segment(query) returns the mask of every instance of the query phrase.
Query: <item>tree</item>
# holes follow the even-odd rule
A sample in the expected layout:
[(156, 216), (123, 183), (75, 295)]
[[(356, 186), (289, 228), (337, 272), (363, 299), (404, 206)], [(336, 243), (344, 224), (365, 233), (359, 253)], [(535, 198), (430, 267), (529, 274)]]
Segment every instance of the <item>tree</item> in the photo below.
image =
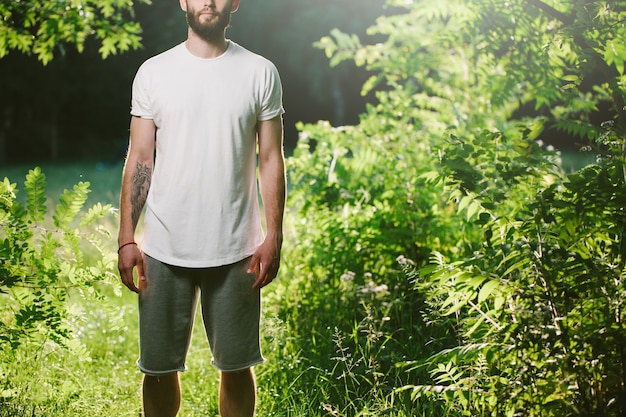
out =
[(185, 34), (186, 26), (177, 2), (159, 2), (153, 5), (142, 3), (135, 5), (132, 14), (142, 26), (142, 47), (131, 53), (111, 55), (104, 59), (99, 51), (101, 40), (94, 36), (86, 39), (83, 52), (62, 43), (55, 50), (55, 57), (44, 66), (35, 54), (21, 53), (17, 50), (0, 59), (0, 73), (12, 75), (0, 78), (0, 163), (31, 163), (64, 158), (93, 158), (97, 155), (104, 162), (113, 162), (122, 160), (128, 138), (127, 133), (129, 119), (130, 87), (134, 74), (142, 61), (168, 47)]
[[(445, 1), (428, 3), (419, 2), (419, 11), (412, 6), (410, 13), (397, 17), (382, 18), (370, 32), (388, 36), (387, 42), (361, 47), (350, 42), (347, 35), (336, 34), (336, 42), (329, 37), (324, 38), (321, 44), (335, 63), (355, 57), (356, 62), (379, 74), (365, 88), (371, 88), (382, 81), (390, 88), (401, 87), (420, 94), (424, 101), (417, 107), (438, 109), (443, 103), (447, 108), (445, 123), (472, 127), (476, 120), (483, 129), (485, 119), (502, 122), (537, 117), (547, 118), (561, 132), (583, 139), (595, 139), (601, 134), (600, 123), (612, 118), (622, 131), (626, 130), (624, 118), (624, 90), (619, 84), (625, 68), (626, 28), (620, 19), (626, 10), (621, 2), (557, 2), (536, 0), (525, 2), (467, 2)], [(402, 7), (403, 1), (389, 1), (394, 5)], [(424, 22), (420, 27), (415, 21)]]
[[(35, 54), (45, 65), (53, 59), (55, 52), (63, 54), (66, 44), (72, 44), (81, 52), (84, 48), (86, 40), (90, 37), (95, 37), (100, 43), (99, 51), (103, 58), (121, 51), (138, 48), (140, 44), (140, 25), (133, 21), (133, 0), (95, 0), (66, 1), (46, 0), (42, 1), (26, 0), (19, 0), (0, 3), (0, 14), (4, 17), (0, 23), (0, 58), (4, 57), (12, 50)], [(148, 4), (150, 0), (139, 0)]]
[[(0, 14), (3, 18), (0, 22), (0, 59), (6, 60), (9, 53), (15, 51), (28, 55), (34, 55), (43, 65), (48, 65), (55, 56), (60, 63), (47, 72), (22, 57), (17, 57), (12, 63), (4, 62), (6, 74), (10, 73), (12, 77), (3, 77), (2, 110), (0, 114), (0, 165), (7, 162), (16, 143), (29, 143), (29, 152), (18, 152), (32, 159), (40, 156), (35, 150), (54, 159), (62, 155), (65, 147), (63, 124), (64, 108), (79, 88), (83, 101), (89, 89), (68, 76), (77, 70), (62, 59), (73, 53), (66, 47), (71, 44), (81, 53), (90, 41), (95, 40), (100, 57), (105, 58), (113, 54), (139, 48), (141, 40), (141, 29), (135, 18), (133, 1), (95, 0), (67, 1), (48, 0), (44, 1), (20, 0), (0, 3)], [(20, 84), (20, 76), (31, 77), (45, 84), (39, 85), (31, 80)], [(21, 132), (19, 140), (13, 136), (12, 132)], [(42, 122), (36, 125), (32, 123), (33, 118)], [(70, 123), (75, 125), (78, 118), (74, 117)], [(70, 83), (58, 82), (65, 77)], [(29, 98), (29, 94), (36, 95), (36, 99)], [(146, 4), (150, 0), (139, 0)], [(49, 82), (52, 77), (56, 82)], [(80, 135), (84, 142), (84, 134)]]

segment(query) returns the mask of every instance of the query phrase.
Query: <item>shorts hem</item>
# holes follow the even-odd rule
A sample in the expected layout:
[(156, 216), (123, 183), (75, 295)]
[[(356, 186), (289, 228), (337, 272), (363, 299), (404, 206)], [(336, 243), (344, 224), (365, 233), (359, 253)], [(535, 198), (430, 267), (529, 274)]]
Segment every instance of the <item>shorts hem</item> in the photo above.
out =
[(157, 371), (149, 370), (143, 367), (139, 361), (137, 361), (137, 365), (140, 371), (144, 374), (150, 376), (155, 376), (157, 377), (179, 372), (183, 372), (187, 371), (187, 367), (185, 366), (177, 368), (171, 370)]
[(212, 361), (212, 365), (219, 371), (224, 372), (235, 372), (244, 370), (263, 363), (266, 361), (263, 357), (249, 362), (245, 364), (236, 365), (228, 366), (221, 366), (214, 361)]

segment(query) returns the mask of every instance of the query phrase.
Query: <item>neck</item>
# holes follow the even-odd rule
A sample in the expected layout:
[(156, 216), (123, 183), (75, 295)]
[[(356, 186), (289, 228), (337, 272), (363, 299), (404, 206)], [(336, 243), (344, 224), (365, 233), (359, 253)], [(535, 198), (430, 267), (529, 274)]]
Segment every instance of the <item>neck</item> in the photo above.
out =
[(226, 50), (228, 46), (228, 42), (224, 35), (209, 40), (207, 39), (201, 38), (189, 28), (188, 34), (188, 38), (186, 42), (186, 47), (192, 55), (205, 59), (215, 58), (221, 56)]

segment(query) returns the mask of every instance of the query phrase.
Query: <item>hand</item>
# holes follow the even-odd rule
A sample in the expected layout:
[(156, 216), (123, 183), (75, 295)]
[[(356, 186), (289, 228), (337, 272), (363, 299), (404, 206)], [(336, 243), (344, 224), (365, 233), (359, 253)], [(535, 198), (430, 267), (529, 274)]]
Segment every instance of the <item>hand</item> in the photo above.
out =
[(258, 247), (256, 251), (251, 257), (248, 269), (248, 273), (253, 273), (257, 276), (252, 288), (259, 289), (271, 283), (277, 275), (280, 265), (280, 243), (273, 242), (270, 240), (266, 239), (262, 245)]
[[(130, 290), (137, 293), (145, 286), (146, 282), (144, 271), (143, 257), (136, 244), (123, 246), (119, 251), (118, 256), (118, 268), (122, 282)], [(134, 275), (134, 269), (137, 268), (138, 282), (139, 287), (135, 284)]]

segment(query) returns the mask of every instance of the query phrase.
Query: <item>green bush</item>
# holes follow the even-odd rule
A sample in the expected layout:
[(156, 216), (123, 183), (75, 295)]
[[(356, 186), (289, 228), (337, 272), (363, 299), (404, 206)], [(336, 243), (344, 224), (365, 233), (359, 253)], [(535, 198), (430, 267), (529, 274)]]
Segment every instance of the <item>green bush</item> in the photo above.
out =
[[(623, 10), (607, 3), (520, 1), (389, 1), (400, 12), (380, 19), (368, 32), (385, 40), (369, 45), (337, 30), (319, 42), (335, 65), (349, 58), (375, 72), (364, 86), (364, 93), (376, 90), (377, 103), (369, 106), (357, 126), (301, 125), (299, 145), (288, 164), (292, 212), (283, 273), (288, 279), (277, 292), (278, 318), (288, 326), (283, 369), (290, 369), (289, 401), (299, 398), (310, 404), (314, 413), (340, 416), (371, 415), (622, 415), (623, 376), (621, 360), (624, 197), (624, 86)], [(599, 163), (565, 176), (559, 154), (540, 142), (565, 132), (604, 156)], [(600, 107), (608, 124), (598, 122)]]
[[(624, 327), (625, 221), (626, 192), (625, 157), (621, 139), (611, 130), (600, 141), (611, 157), (567, 176), (558, 176), (550, 161), (540, 164), (532, 158), (518, 159), (524, 175), (511, 181), (498, 182), (502, 175), (484, 167), (477, 155), (496, 155), (493, 148), (483, 147), (466, 156), (479, 178), (487, 174), (491, 181), (481, 183), (480, 189), (467, 189), (466, 172), (443, 164), (446, 174), (438, 178), (445, 181), (452, 197), (474, 195), (472, 203), (458, 207), (480, 226), (485, 237), (473, 254), (462, 259), (445, 261), (442, 255), (435, 255), (432, 265), (419, 270), (408, 266), (407, 271), (414, 280), (416, 291), (427, 294), (429, 314), (436, 325), (455, 326), (458, 343), (427, 358), (406, 365), (414, 372), (429, 371), (431, 383), (408, 386), (415, 400), (438, 402), (451, 415), (533, 415), (548, 416), (579, 415), (598, 416), (623, 415), (625, 389), (622, 382), (626, 376), (622, 354), (626, 332)], [(464, 145), (457, 141), (444, 154), (454, 155), (463, 151)], [(514, 152), (499, 149), (499, 158), (517, 159)], [(505, 199), (495, 205), (492, 195), (503, 195)], [(531, 184), (525, 193), (519, 190), (519, 183)]]
[[(38, 167), (29, 172), (24, 183), (25, 198), (19, 200), (17, 187), (6, 178), (0, 184), (0, 364), (0, 403), (5, 411), (19, 405), (22, 397), (38, 391), (38, 378), (29, 378), (38, 373), (37, 364), (43, 358), (61, 349), (84, 356), (87, 352), (72, 331), (74, 322), (77, 318), (68, 307), (68, 298), (73, 295), (88, 300), (99, 296), (99, 283), (112, 281), (116, 258), (106, 243), (111, 241), (110, 231), (100, 221), (112, 214), (112, 206), (97, 204), (82, 212), (89, 190), (89, 183), (82, 182), (63, 192), (52, 210), (47, 208), (46, 178)], [(13, 414), (19, 415), (15, 408)]]

